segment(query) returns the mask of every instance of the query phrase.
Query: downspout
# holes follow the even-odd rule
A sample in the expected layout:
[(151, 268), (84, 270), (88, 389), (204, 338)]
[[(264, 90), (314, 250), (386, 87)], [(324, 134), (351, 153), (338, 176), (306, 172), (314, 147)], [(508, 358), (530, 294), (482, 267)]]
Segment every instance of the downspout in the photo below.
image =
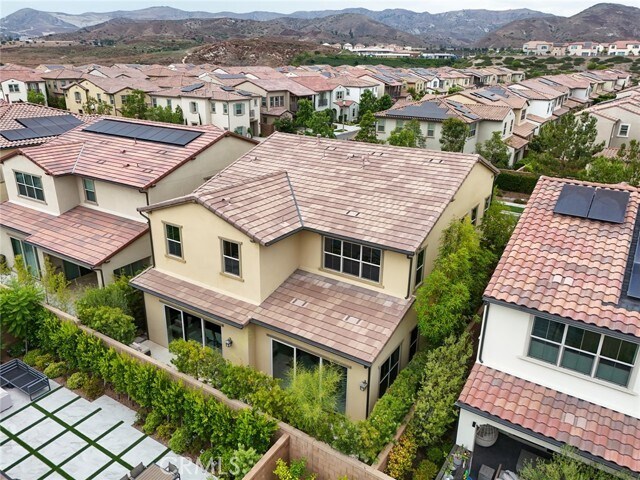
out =
[(407, 255), (410, 261), (407, 288), (407, 294), (405, 298), (407, 299), (410, 297), (411, 289), (411, 282), (412, 272), (413, 258), (415, 257)]
[(97, 272), (99, 272), (100, 277), (101, 281), (102, 288), (104, 288), (106, 286), (105, 284), (103, 270), (100, 268), (94, 268), (93, 270)]
[[(139, 211), (140, 215), (146, 220), (148, 227), (150, 239), (151, 249), (151, 265), (155, 267), (155, 260), (154, 245), (151, 227), (150, 222), (150, 217), (143, 212)], [(149, 194), (148, 190), (139, 189), (140, 192), (145, 194), (146, 202), (146, 206), (149, 206)]]
[(488, 314), (490, 306), (490, 303), (486, 302), (484, 311), (481, 332), (481, 337), (479, 349), (478, 354), (478, 363), (483, 363), (482, 354), (483, 356), (483, 351), (485, 336), (488, 320)]
[(371, 374), (371, 370), (372, 366), (368, 366), (370, 367), (367, 367), (368, 372), (367, 381), (367, 388), (366, 409), (366, 413), (365, 418), (368, 418), (369, 414), (370, 396), (371, 382), (370, 384)]

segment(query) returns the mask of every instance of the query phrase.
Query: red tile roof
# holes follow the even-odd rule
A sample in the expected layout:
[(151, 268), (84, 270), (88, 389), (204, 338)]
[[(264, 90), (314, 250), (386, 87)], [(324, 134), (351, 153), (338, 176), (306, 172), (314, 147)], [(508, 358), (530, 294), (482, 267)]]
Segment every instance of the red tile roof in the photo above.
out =
[[(183, 147), (179, 146), (88, 132), (83, 130), (84, 126), (80, 126), (40, 146), (21, 149), (12, 155), (23, 154), (53, 176), (74, 174), (141, 188), (148, 188), (184, 163), (192, 159), (201, 152), (226, 136), (233, 135), (213, 125), (195, 126), (169, 125), (165, 123), (107, 117), (111, 120), (139, 124), (154, 125), (176, 129), (203, 132), (200, 136)], [(99, 117), (86, 124), (92, 124), (106, 117)]]
[[(640, 190), (623, 184), (615, 185), (601, 185), (570, 180), (541, 177), (485, 291), (485, 296), (489, 298), (640, 337), (640, 311), (633, 311), (617, 306), (623, 293), (622, 288), (640, 201)], [(598, 186), (630, 192), (630, 196), (624, 222), (620, 224), (597, 221), (558, 214), (553, 211), (562, 188), (565, 184), (574, 184)]]
[(255, 323), (314, 344), (321, 348), (368, 365), (376, 359), (415, 300), (395, 297), (300, 270), (296, 271), (284, 282), (260, 305), (253, 305), (155, 269), (151, 268), (131, 280), (132, 285), (142, 290), (198, 310), (210, 316), (244, 326), (248, 323)]
[(458, 401), (463, 406), (469, 406), (540, 435), (561, 442), (635, 472), (640, 472), (640, 419), (626, 415), (511, 375), (504, 373), (481, 364), (476, 364), (473, 368)]
[(26, 241), (54, 254), (61, 255), (89, 267), (95, 267), (100, 265), (148, 231), (147, 224), (100, 211), (81, 206), (76, 207), (58, 216), (38, 212), (30, 208), (9, 202), (0, 203), (0, 225), (29, 234)]
[[(414, 253), (452, 200), (475, 165), (481, 163), (494, 172), (498, 171), (478, 155), (425, 150), (310, 137), (276, 132), (198, 189), (197, 194), (202, 195), (253, 180), (265, 175), (286, 172), (305, 228), (358, 240), (408, 253)], [(271, 228), (259, 234), (261, 222), (257, 222), (258, 230), (252, 230), (257, 241), (265, 243), (273, 238)], [(283, 175), (279, 179), (279, 195), (286, 193)], [(265, 209), (260, 211), (263, 217), (279, 212), (280, 206), (273, 211)]]

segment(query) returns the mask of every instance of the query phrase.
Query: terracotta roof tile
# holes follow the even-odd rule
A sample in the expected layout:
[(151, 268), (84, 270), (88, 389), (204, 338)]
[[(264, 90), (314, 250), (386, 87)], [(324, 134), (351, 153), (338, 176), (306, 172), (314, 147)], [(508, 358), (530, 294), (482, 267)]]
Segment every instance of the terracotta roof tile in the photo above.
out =
[[(199, 196), (208, 191), (215, 192), (265, 175), (283, 172), (287, 173), (305, 228), (345, 237), (409, 253), (414, 253), (450, 202), (474, 166), (479, 162), (496, 171), (476, 154), (465, 154), (325, 139), (276, 132), (197, 190)], [(261, 235), (255, 238), (264, 243)]]
[(5, 202), (0, 205), (0, 222), (3, 226), (29, 234), (26, 241), (45, 250), (71, 259), (89, 267), (98, 266), (148, 231), (147, 224), (81, 206), (76, 207), (58, 216), (38, 212), (30, 208), (9, 202)]
[[(640, 337), (640, 311), (634, 311), (617, 306), (621, 298), (628, 257), (630, 253), (634, 228), (640, 202), (640, 190), (623, 184), (602, 186), (607, 188), (628, 191), (630, 195), (624, 222), (620, 224), (603, 222), (557, 214), (553, 212), (557, 200), (564, 184), (599, 185), (569, 180), (541, 177), (501, 259), (485, 291), (485, 297), (588, 323)], [(571, 278), (572, 282), (568, 284), (558, 282), (553, 278)]]
[[(459, 403), (482, 411), (525, 428), (535, 433), (563, 442), (580, 450), (636, 472), (640, 472), (640, 420), (559, 392), (499, 371), (477, 363), (473, 368), (459, 398)], [(496, 399), (486, 393), (488, 384), (495, 386), (498, 393)], [(539, 408), (538, 404), (530, 400), (535, 396), (542, 398), (542, 403), (547, 408)], [(515, 405), (516, 413), (514, 416), (507, 405)], [(516, 383), (520, 384), (521, 388), (513, 388)]]

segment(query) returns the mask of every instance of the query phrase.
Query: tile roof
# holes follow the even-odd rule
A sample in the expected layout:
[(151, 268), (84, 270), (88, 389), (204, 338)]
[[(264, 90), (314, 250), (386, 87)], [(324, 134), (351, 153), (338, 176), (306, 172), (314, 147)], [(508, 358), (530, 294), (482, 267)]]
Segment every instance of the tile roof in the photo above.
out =
[[(425, 150), (310, 137), (276, 132), (210, 180), (197, 190), (198, 195), (204, 195), (208, 191), (215, 192), (265, 175), (286, 172), (305, 228), (358, 240), (408, 253), (414, 253), (453, 198), (475, 165), (481, 163), (496, 173), (495, 169), (478, 155)], [(267, 243), (261, 235), (256, 235), (256, 241)], [(284, 183), (280, 178), (281, 189)]]
[(626, 295), (622, 290), (640, 200), (640, 189), (622, 184), (600, 186), (630, 192), (624, 223), (618, 224), (573, 217), (554, 213), (555, 206), (563, 186), (569, 184), (598, 186), (587, 182), (541, 177), (485, 291), (485, 297), (566, 318), (640, 337), (640, 312), (617, 306)]
[(522, 148), (528, 145), (529, 141), (517, 135), (513, 135), (513, 136), (507, 138), (505, 141), (508, 145), (517, 150)]
[[(0, 131), (25, 128), (17, 119), (38, 117), (42, 117), (66, 115), (73, 115), (77, 118), (83, 121), (88, 121), (95, 117), (91, 116), (75, 114), (71, 112), (41, 105), (21, 102), (10, 103), (0, 99)], [(45, 137), (14, 141), (10, 141), (0, 135), (0, 149), (6, 149), (24, 146), (41, 144), (55, 137)]]
[(300, 270), (296, 271), (289, 277), (260, 305), (254, 305), (225, 295), (208, 288), (151, 268), (131, 280), (132, 285), (142, 290), (198, 310), (205, 314), (243, 326), (249, 323), (255, 323), (314, 344), (321, 348), (368, 365), (375, 360), (413, 303), (414, 299), (398, 298), (361, 287)]
[(526, 117), (526, 119), (541, 124), (543, 124), (549, 121), (550, 120), (549, 118), (545, 118), (532, 114), (527, 114)]
[[(202, 98), (224, 101), (247, 101), (253, 98), (260, 98), (259, 94), (243, 91), (248, 94), (245, 95), (238, 90), (229, 87), (225, 87), (209, 82), (193, 80), (187, 85), (151, 92), (151, 96), (169, 97)], [(183, 87), (190, 87), (194, 87), (191, 91), (185, 91)], [(201, 87), (195, 88), (196, 85), (201, 85)]]
[(268, 92), (284, 91), (288, 91), (292, 94), (298, 96), (312, 96), (316, 94), (316, 92), (293, 80), (287, 77), (281, 78), (253, 79), (248, 78), (240, 84), (247, 82), (251, 83), (259, 87)]
[(526, 121), (518, 125), (514, 126), (514, 132), (515, 134), (524, 138), (527, 138), (534, 133), (535, 129), (540, 126)]
[[(104, 180), (140, 188), (148, 188), (172, 171), (221, 139), (232, 134), (212, 125), (202, 126), (169, 125), (173, 129), (203, 132), (200, 136), (183, 147), (84, 131), (84, 127), (101, 120), (106, 117), (98, 117), (84, 125), (76, 128), (40, 146), (23, 148), (11, 155), (24, 155), (42, 168), (48, 173), (55, 176), (73, 174)], [(168, 127), (166, 123), (108, 117), (111, 121)]]
[(24, 82), (42, 82), (46, 81), (42, 78), (40, 73), (30, 69), (18, 68), (2, 68), (0, 71), (0, 82), (3, 82), (7, 80), (12, 79)]
[[(148, 231), (147, 223), (132, 220), (82, 206), (78, 206), (58, 216), (47, 214), (10, 202), (5, 202), (0, 205), (0, 225), (28, 234), (26, 241), (45, 250), (71, 259), (89, 267), (95, 267), (100, 265)], [(32, 220), (37, 220), (37, 223), (26, 224)]]
[(499, 371), (481, 364), (475, 364), (457, 402), (463, 407), (468, 406), (518, 426), (523, 427), (533, 433), (558, 441), (622, 467), (640, 473), (640, 419), (629, 416)]
[[(150, 92), (158, 89), (158, 86), (152, 82), (144, 78), (105, 78), (89, 74), (85, 74), (83, 78), (77, 81), (76, 83), (82, 86), (84, 82), (90, 82), (110, 95), (126, 89), (137, 89), (146, 92)], [(69, 89), (73, 84), (70, 84), (62, 89)]]

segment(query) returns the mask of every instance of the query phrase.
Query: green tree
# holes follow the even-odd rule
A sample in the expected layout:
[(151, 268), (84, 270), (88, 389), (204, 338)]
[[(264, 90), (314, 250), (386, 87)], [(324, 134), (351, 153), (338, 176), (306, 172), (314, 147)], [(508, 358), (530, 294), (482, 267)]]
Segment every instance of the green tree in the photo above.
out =
[(360, 129), (356, 135), (355, 138), (356, 141), (371, 143), (380, 143), (376, 135), (376, 120), (372, 112), (369, 111), (364, 114), (360, 122)]
[(313, 115), (314, 111), (314, 107), (312, 101), (307, 99), (303, 99), (298, 102), (298, 110), (296, 116), (295, 122), (296, 126), (307, 127)]
[(323, 111), (315, 111), (312, 115), (308, 122), (307, 126), (310, 130), (310, 134), (314, 136), (320, 135), (320, 136), (328, 138), (335, 138), (335, 135), (333, 131), (331, 115), (327, 109)]
[(388, 94), (385, 94), (377, 100), (376, 105), (376, 109), (377, 111), (381, 111), (386, 110), (392, 107), (394, 103), (392, 99)]
[(483, 142), (477, 144), (476, 149), (476, 153), (480, 154), (498, 168), (504, 168), (508, 166), (509, 156), (509, 152), (507, 144), (502, 140), (500, 131), (493, 131), (491, 138)]
[(443, 121), (440, 142), (442, 151), (458, 152), (462, 152), (466, 143), (467, 138), (469, 134), (469, 127), (461, 120), (457, 118), (449, 118)]
[(277, 131), (287, 133), (295, 133), (296, 129), (295, 125), (291, 117), (285, 116), (274, 121), (274, 126)]
[(452, 85), (448, 90), (447, 94), (451, 95), (462, 91), (464, 90), (464, 88), (458, 85)]
[(99, 102), (96, 98), (88, 96), (86, 103), (83, 106), (83, 110), (87, 113), (94, 113), (100, 115), (108, 115), (112, 114), (113, 106), (101, 100)]
[(367, 113), (375, 113), (378, 109), (378, 102), (374, 95), (372, 91), (368, 90), (364, 91), (360, 97), (359, 110), (359, 121), (361, 121)]
[(168, 123), (179, 124), (184, 124), (184, 121), (182, 109), (178, 106), (174, 111), (170, 106), (163, 107), (159, 106), (148, 108), (145, 114), (145, 118), (149, 120)]
[(400, 127), (396, 127), (391, 133), (387, 142), (391, 145), (418, 148), (424, 148), (426, 144), (426, 140), (420, 129), (420, 124), (418, 120), (412, 120)]
[(37, 90), (28, 89), (27, 94), (27, 101), (30, 103), (38, 104), (43, 105), (45, 104), (45, 95), (41, 91)]
[(539, 135), (533, 138), (529, 145), (530, 151), (527, 164), (529, 170), (540, 174), (559, 177), (576, 177), (593, 157), (604, 148), (604, 142), (596, 143), (597, 131), (596, 118), (585, 113), (578, 117), (571, 113), (559, 117), (558, 121), (545, 124), (541, 129)]
[(504, 207), (504, 203), (497, 201), (495, 191), (489, 207), (484, 213), (480, 227), (481, 239), (480, 244), (483, 249), (487, 250), (493, 254), (494, 263), (500, 258), (518, 222), (518, 217), (509, 213)]
[(616, 474), (600, 470), (594, 466), (585, 463), (577, 458), (576, 450), (566, 446), (560, 453), (555, 453), (550, 461), (540, 461), (535, 463), (529, 462), (525, 463), (524, 467), (519, 474), (522, 480), (611, 480), (615, 478), (626, 479), (631, 480), (631, 476), (623, 472)]
[(143, 90), (132, 90), (126, 98), (122, 105), (121, 112), (123, 117), (145, 119), (148, 108), (146, 101), (146, 94)]
[(602, 157), (598, 157), (588, 165), (581, 177), (582, 179), (593, 182), (609, 184), (614, 184), (622, 182), (632, 183), (629, 178), (630, 173), (628, 167), (623, 160), (613, 159)]
[(32, 283), (21, 283), (14, 279), (9, 285), (9, 288), (0, 288), (0, 329), (4, 332), (11, 334), (19, 340), (24, 341), (28, 344), (34, 341), (40, 325), (46, 316), (46, 311), (41, 303), (44, 299), (43, 293), (39, 287)]

